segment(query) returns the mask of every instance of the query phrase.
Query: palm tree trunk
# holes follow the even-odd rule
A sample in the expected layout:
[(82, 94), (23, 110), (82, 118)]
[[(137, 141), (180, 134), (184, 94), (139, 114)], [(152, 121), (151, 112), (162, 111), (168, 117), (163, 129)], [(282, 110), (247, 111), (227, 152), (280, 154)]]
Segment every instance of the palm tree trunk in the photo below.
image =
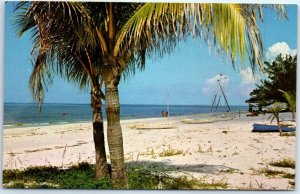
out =
[(279, 117), (276, 117), (278, 127), (280, 135), (281, 137), (283, 134), (280, 124)]
[(111, 175), (113, 188), (121, 189), (126, 188), (127, 184), (127, 180), (126, 173), (124, 158), (123, 143), (122, 131), (120, 123), (120, 110), (119, 99), (118, 88), (119, 78), (114, 78), (109, 81), (105, 83), (105, 100), (106, 104), (107, 124), (107, 136), (108, 142), (111, 161), (111, 171), (112, 169)]
[(103, 120), (103, 119), (101, 107), (102, 103), (101, 102), (100, 93), (97, 88), (92, 88), (91, 95), (91, 103), (92, 113), (93, 131), (93, 135), (95, 148), (96, 162), (96, 170), (95, 175), (96, 179), (100, 179), (105, 177), (109, 177), (109, 174), (107, 161), (105, 147)]

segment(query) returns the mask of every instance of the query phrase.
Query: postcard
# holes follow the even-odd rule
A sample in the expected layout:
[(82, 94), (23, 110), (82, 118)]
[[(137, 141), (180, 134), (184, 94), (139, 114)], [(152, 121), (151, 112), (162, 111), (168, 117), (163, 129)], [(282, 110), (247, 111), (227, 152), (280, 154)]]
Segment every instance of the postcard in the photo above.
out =
[(19, 2), (7, 1), (5, 5), (4, 80), (3, 167), (3, 188), (46, 189), (92, 189), (193, 190), (295, 190), (296, 132), (296, 83), (297, 61), (297, 4), (257, 4), (184, 2), (180, 3), (156, 2), (119, 2), (25, 1)]

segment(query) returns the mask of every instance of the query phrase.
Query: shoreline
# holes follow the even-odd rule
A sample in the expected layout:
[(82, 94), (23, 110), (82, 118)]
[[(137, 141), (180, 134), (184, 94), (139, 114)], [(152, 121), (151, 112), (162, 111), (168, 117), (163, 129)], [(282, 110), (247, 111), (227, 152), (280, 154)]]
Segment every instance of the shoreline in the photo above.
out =
[[(248, 117), (241, 113), (241, 117), (200, 124), (186, 124), (181, 121), (185, 119), (191, 119), (191, 117), (184, 116), (172, 117), (168, 119), (163, 117), (155, 118), (121, 120), (124, 144), (124, 157), (127, 164), (141, 163), (145, 166), (157, 165), (172, 169), (176, 169), (172, 173), (176, 175), (184, 175), (197, 178), (204, 178), (210, 181), (225, 179), (229, 184), (231, 189), (246, 189), (250, 184), (254, 188), (261, 189), (256, 182), (263, 184), (264, 189), (292, 189), (288, 179), (280, 177), (269, 177), (262, 173), (258, 173), (261, 169), (270, 168), (269, 163), (287, 158), (292, 160), (296, 159), (296, 136), (280, 137), (278, 133), (251, 133), (253, 123), (270, 124), (268, 114), (255, 117)], [(94, 148), (92, 130), (92, 122), (32, 127), (21, 127), (3, 131), (3, 169), (23, 169), (30, 166), (51, 165), (65, 168), (83, 161), (94, 163)], [(135, 126), (144, 125), (154, 125), (157, 124), (171, 124), (174, 128), (139, 129)], [(285, 121), (290, 119), (290, 113), (284, 113), (280, 115)], [(164, 156), (165, 151), (171, 151), (180, 153), (169, 156)], [(291, 174), (295, 173), (295, 169), (283, 169)], [(106, 140), (107, 157), (109, 162), (109, 152)], [(106, 134), (106, 120), (104, 126)]]
[[(3, 124), (3, 129), (21, 128), (34, 127), (43, 127), (55, 125), (77, 124), (83, 123), (87, 123), (92, 122), (91, 120), (83, 120), (81, 121), (69, 121), (55, 122), (35, 123), (23, 123), (7, 124)], [(218, 115), (226, 114), (229, 115), (234, 114), (238, 114), (239, 112), (239, 111), (235, 111), (231, 112), (222, 112), (202, 113), (191, 114), (181, 115), (175, 115), (174, 117), (172, 114), (170, 118), (185, 117), (212, 117)], [(165, 117), (158, 116), (156, 117), (150, 117), (145, 116), (141, 117), (125, 117), (121, 118), (121, 121), (130, 120), (149, 119), (154, 119), (167, 118)], [(240, 111), (240, 113), (240, 114), (244, 114), (248, 111)], [(105, 123), (107, 121), (105, 117), (104, 120)]]

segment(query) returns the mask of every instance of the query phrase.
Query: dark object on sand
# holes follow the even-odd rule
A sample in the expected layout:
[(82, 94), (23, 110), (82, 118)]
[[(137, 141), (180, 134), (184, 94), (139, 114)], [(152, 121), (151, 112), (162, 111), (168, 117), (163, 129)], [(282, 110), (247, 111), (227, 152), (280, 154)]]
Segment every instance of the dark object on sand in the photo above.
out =
[[(279, 132), (278, 126), (272, 125), (255, 124), (254, 124), (253, 123), (253, 128), (252, 132)], [(295, 128), (285, 127), (281, 126), (282, 132), (292, 132), (297, 130)]]
[(256, 112), (251, 112), (246, 115), (248, 117), (251, 116), (249, 117), (257, 116), (260, 114)]
[(163, 110), (161, 113), (162, 118), (163, 117), (165, 117), (165, 114)]

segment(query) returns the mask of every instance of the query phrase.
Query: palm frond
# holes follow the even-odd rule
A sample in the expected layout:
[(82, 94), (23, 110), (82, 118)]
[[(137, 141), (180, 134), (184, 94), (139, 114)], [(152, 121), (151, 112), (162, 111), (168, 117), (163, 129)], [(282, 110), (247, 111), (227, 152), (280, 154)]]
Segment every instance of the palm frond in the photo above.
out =
[[(87, 57), (81, 54), (86, 46), (87, 45), (97, 45), (96, 41), (93, 37), (95, 36), (94, 31), (91, 31), (91, 22), (88, 10), (84, 7), (83, 3), (69, 2), (20, 2), (17, 6), (15, 12), (15, 23), (18, 30), (18, 35), (20, 36), (25, 32), (29, 30), (33, 31), (32, 37), (34, 44), (32, 51), (32, 60), (34, 64), (34, 69), (30, 79), (30, 84), (34, 99), (39, 101), (39, 109), (41, 109), (41, 104), (44, 98), (44, 94), (54, 74), (58, 75), (66, 79), (79, 85), (83, 89), (88, 89), (92, 79), (96, 79), (99, 69), (95, 67), (92, 73), (90, 69), (86, 70), (82, 64), (77, 58), (78, 55), (83, 60), (85, 65), (88, 65)], [(99, 58), (94, 62), (99, 64)], [(94, 78), (91, 78), (91, 73), (93, 74)]]
[(41, 106), (43, 102), (44, 98), (44, 94), (47, 89), (48, 85), (51, 85), (53, 80), (52, 78), (52, 74), (50, 70), (47, 65), (47, 53), (43, 51), (41, 51), (37, 53), (37, 57), (36, 58), (33, 62), (34, 66), (33, 69), (29, 82), (33, 98), (33, 99), (38, 101), (38, 109), (40, 113), (41, 111)]
[(232, 59), (233, 65), (238, 56), (244, 63), (247, 55), (249, 56), (252, 67), (258, 66), (262, 68), (262, 43), (255, 17), (253, 13), (253, 7), (247, 5), (233, 4), (208, 4), (186, 3), (144, 3), (128, 21), (119, 32), (114, 50), (114, 55), (116, 56), (123, 52), (128, 52), (131, 48), (135, 48), (135, 52), (139, 52), (145, 48), (146, 52), (161, 56), (172, 51), (177, 42), (182, 39), (189, 36), (200, 37), (204, 38), (209, 46), (214, 45), (217, 50), (229, 55)]
[(294, 94), (294, 93), (290, 91), (286, 91), (279, 89), (277, 90), (282, 93), (283, 93), (283, 96), (286, 100), (292, 110), (292, 111), (296, 111), (296, 94)]
[(272, 104), (267, 110), (267, 111), (271, 112), (275, 115), (276, 113), (276, 115), (280, 113), (282, 111), (286, 110), (287, 108), (287, 104), (283, 102), (276, 102)]
[(271, 8), (276, 10), (277, 14), (280, 19), (287, 19), (287, 15), (286, 11), (285, 6), (284, 4), (273, 4), (269, 6), (271, 7)]

